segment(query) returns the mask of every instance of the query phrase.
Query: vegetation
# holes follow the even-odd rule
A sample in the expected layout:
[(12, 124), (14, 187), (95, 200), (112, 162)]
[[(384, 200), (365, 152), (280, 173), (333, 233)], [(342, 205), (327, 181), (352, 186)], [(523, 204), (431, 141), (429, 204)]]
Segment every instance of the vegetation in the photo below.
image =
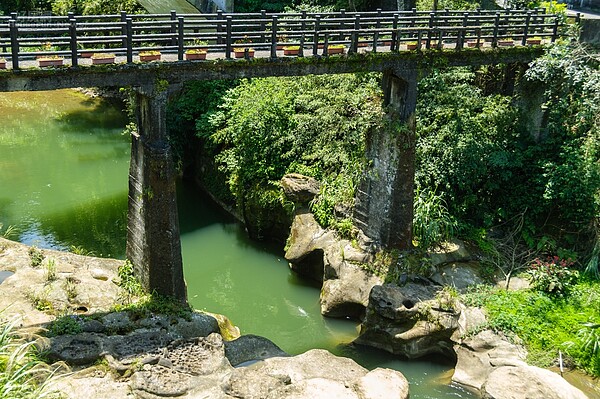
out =
[(51, 386), (54, 379), (57, 368), (52, 368), (40, 360), (35, 342), (28, 342), (18, 336), (16, 329), (17, 321), (8, 322), (0, 319), (0, 398), (15, 399), (34, 399), (59, 398), (58, 394), (52, 390)]
[(489, 287), (478, 287), (462, 298), (467, 304), (484, 307), (488, 315), (490, 328), (510, 334), (515, 334), (525, 342), (529, 353), (528, 360), (534, 364), (545, 367), (556, 363), (559, 350), (566, 354), (571, 363), (596, 376), (600, 375), (600, 336), (598, 328), (600, 321), (600, 285), (593, 281), (584, 280), (574, 284), (569, 284), (569, 294), (563, 297), (547, 292), (547, 286), (529, 290), (511, 291)]

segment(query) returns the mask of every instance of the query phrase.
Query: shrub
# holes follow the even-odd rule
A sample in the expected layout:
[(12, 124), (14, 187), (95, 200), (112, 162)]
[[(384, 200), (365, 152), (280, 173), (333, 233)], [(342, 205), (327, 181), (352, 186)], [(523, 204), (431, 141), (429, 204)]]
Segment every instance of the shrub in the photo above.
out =
[(549, 257), (544, 261), (537, 258), (533, 261), (527, 273), (530, 279), (532, 288), (549, 294), (561, 296), (565, 295), (569, 290), (577, 281), (579, 275), (578, 271), (568, 268), (574, 264), (570, 259), (561, 259), (557, 256)]

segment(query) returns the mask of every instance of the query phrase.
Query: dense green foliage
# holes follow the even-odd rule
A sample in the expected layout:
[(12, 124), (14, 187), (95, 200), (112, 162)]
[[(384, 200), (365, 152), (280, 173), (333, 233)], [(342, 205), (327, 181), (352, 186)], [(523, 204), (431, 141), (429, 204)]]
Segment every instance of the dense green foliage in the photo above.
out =
[(515, 334), (524, 341), (529, 352), (529, 361), (541, 366), (548, 366), (556, 362), (559, 350), (568, 355), (573, 363), (594, 375), (600, 375), (600, 332), (597, 326), (600, 321), (600, 286), (596, 282), (584, 282), (572, 286), (568, 296), (560, 298), (542, 291), (534, 290), (508, 291), (490, 287), (486, 288), (480, 287), (472, 293), (466, 295), (462, 298), (470, 305), (482, 306), (486, 309), (489, 320), (488, 327), (496, 330)]
[(334, 207), (349, 209), (353, 205), (354, 191), (363, 168), (365, 137), (368, 131), (380, 123), (382, 115), (379, 84), (375, 75), (338, 75), (334, 76), (312, 76), (293, 78), (272, 78), (248, 80), (228, 92), (224, 98), (220, 111), (211, 115), (209, 127), (199, 119), (196, 126), (199, 135), (203, 136), (215, 128), (211, 138), (217, 146), (217, 159), (227, 176), (230, 189), (241, 208), (247, 200), (266, 208), (280, 207), (282, 200), (278, 182), (284, 174), (295, 172), (314, 177), (323, 182), (321, 194), (313, 204), (315, 215), (324, 226), (335, 224)]

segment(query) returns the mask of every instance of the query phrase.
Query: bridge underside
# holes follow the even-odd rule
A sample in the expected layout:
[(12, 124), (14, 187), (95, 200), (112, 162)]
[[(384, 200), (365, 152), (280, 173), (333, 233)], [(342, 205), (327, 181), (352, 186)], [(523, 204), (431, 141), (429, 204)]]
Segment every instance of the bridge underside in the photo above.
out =
[(165, 117), (168, 86), (196, 80), (235, 79), (235, 78), (364, 72), (383, 72), (383, 88), (387, 113), (385, 127), (370, 134), (367, 144), (367, 157), (373, 163), (358, 191), (355, 219), (367, 236), (384, 247), (404, 249), (410, 248), (412, 239), (413, 192), (415, 144), (415, 111), (417, 95), (417, 77), (434, 65), (454, 66), (528, 62), (541, 54), (543, 50), (532, 48), (513, 48), (504, 50), (447, 52), (358, 54), (341, 57), (278, 59), (265, 59), (200, 63), (181, 62), (149, 64), (132, 64), (91, 67), (62, 68), (54, 70), (27, 69), (10, 71), (0, 71), (0, 91), (32, 91), (79, 87), (132, 86), (136, 89), (136, 107), (138, 134), (133, 135), (130, 167), (127, 254), (146, 290), (186, 300), (175, 190), (175, 174), (166, 134)]

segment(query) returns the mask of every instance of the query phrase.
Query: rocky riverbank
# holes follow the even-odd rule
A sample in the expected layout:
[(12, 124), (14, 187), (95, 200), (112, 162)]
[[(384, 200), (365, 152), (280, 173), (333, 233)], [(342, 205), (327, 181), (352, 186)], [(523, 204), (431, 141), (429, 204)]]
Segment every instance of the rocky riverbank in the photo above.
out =
[(267, 339), (254, 336), (236, 336), (236, 331), (223, 317), (191, 311), (159, 315), (146, 308), (123, 305), (131, 299), (119, 282), (118, 269), (122, 261), (96, 258), (30, 247), (0, 238), (0, 270), (5, 272), (0, 287), (0, 303), (3, 318), (18, 318), (21, 333), (34, 338), (50, 329), (50, 338), (37, 338), (37, 344), (45, 349), (48, 359), (66, 364), (52, 386), (67, 398), (154, 398), (169, 397), (194, 398), (347, 398), (352, 399), (375, 398), (408, 398), (408, 383), (401, 373), (387, 369), (367, 370), (352, 360), (335, 356), (325, 350), (312, 350), (297, 356), (289, 356)]

